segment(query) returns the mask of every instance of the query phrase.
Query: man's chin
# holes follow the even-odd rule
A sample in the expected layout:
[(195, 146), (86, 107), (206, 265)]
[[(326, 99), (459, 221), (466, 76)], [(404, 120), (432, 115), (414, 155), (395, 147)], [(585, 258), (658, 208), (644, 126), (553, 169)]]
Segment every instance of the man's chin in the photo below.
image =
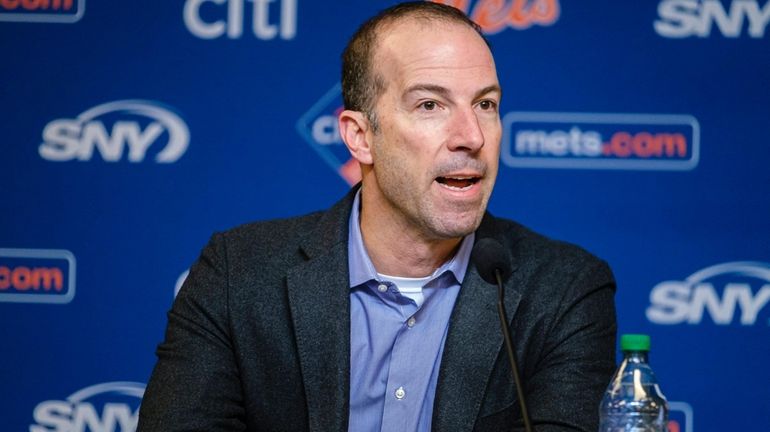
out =
[(483, 216), (483, 212), (477, 215), (464, 215), (457, 218), (452, 218), (445, 216), (433, 230), (438, 237), (442, 239), (454, 239), (461, 238), (476, 231), (481, 222)]

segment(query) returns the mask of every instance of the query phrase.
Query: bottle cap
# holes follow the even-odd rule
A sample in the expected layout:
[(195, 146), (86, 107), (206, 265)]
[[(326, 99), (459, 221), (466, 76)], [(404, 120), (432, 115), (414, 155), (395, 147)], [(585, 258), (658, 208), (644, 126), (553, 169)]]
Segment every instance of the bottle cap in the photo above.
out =
[(650, 336), (642, 334), (625, 334), (621, 336), (621, 350), (625, 352), (626, 351), (644, 351), (646, 352), (650, 350)]

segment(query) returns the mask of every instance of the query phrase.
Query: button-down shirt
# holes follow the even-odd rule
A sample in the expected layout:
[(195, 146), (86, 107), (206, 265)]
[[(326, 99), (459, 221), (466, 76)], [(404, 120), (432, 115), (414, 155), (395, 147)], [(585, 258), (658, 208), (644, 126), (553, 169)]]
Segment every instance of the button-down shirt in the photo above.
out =
[(351, 314), (350, 403), (349, 432), (430, 431), (435, 393), (441, 359), (451, 313), (467, 268), (474, 238), (473, 233), (464, 238), (454, 256), (435, 271), (423, 287), (424, 300), (421, 306), (399, 292), (397, 284), (378, 275), (364, 246), (359, 223), (360, 191), (355, 199), (349, 223), (349, 238), (348, 242)]

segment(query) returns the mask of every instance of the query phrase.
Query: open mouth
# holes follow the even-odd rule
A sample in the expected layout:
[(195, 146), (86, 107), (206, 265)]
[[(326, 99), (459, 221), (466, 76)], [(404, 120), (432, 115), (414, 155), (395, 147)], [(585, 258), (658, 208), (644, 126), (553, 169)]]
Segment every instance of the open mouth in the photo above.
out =
[(437, 177), (436, 180), (438, 183), (450, 189), (459, 191), (468, 189), (478, 182), (482, 178), (478, 177)]

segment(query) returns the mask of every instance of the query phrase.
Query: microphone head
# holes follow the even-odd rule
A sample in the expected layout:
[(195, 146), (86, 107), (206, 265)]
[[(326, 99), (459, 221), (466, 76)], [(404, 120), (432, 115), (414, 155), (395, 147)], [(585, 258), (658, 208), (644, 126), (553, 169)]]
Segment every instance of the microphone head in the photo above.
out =
[(510, 258), (505, 248), (497, 241), (491, 238), (482, 238), (474, 246), (472, 253), (471, 258), (483, 280), (496, 286), (497, 282), (495, 274), (495, 270), (499, 270), (503, 281), (511, 274)]

